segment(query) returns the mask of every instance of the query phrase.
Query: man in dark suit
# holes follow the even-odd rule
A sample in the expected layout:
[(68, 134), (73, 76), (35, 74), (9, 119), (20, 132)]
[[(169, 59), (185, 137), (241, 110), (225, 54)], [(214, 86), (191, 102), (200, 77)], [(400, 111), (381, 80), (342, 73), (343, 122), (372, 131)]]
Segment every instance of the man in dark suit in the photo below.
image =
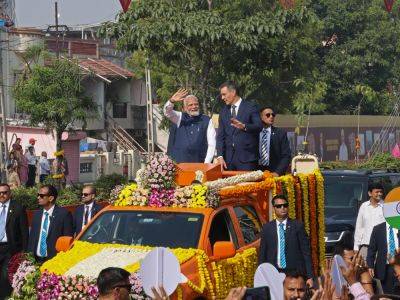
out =
[(273, 126), (276, 114), (272, 108), (267, 106), (260, 110), (260, 114), (264, 127), (260, 133), (260, 144), (259, 149), (260, 157), (259, 161), (261, 170), (270, 170), (274, 176), (279, 176), (285, 174), (289, 165), (291, 157), (291, 152), (286, 132)]
[(55, 256), (56, 252), (55, 246), (58, 238), (62, 236), (73, 236), (72, 225), (72, 217), (70, 212), (66, 209), (55, 204), (58, 194), (57, 189), (51, 185), (44, 185), (39, 189), (38, 198), (38, 202), (41, 207), (41, 209), (34, 212), (29, 239), (28, 250), (29, 252), (33, 253), (38, 262), (41, 263)]
[(90, 220), (100, 211), (102, 207), (96, 203), (95, 199), (96, 195), (96, 191), (95, 187), (90, 185), (91, 186), (85, 186), (82, 191), (82, 200), (83, 204), (78, 206), (75, 211), (73, 215), (73, 231), (75, 236), (77, 236), (85, 225), (87, 225)]
[(262, 128), (262, 124), (256, 104), (243, 100), (239, 95), (238, 89), (233, 82), (229, 81), (220, 86), (220, 93), (222, 99), (226, 105), (222, 109), (219, 115), (219, 124), (217, 138), (217, 149), (218, 161), (225, 169), (232, 170), (256, 170), (258, 167), (258, 156), (259, 134)]
[(273, 197), (272, 202), (277, 219), (265, 224), (262, 228), (259, 257), (259, 264), (265, 263), (269, 263), (273, 265), (282, 272), (289, 270), (294, 270), (306, 274), (308, 279), (307, 284), (312, 287), (312, 280), (313, 276), (311, 260), (310, 245), (309, 239), (305, 231), (304, 226), (301, 222), (294, 220), (288, 218), (288, 201), (284, 195), (277, 195)]
[(27, 216), (25, 208), (20, 204), (11, 199), (10, 188), (8, 184), (0, 183), (0, 299), (4, 299), (11, 295), (12, 289), (8, 277), (8, 263), (10, 258), (16, 253), (26, 251), (28, 243), (28, 233), (29, 233)]
[(393, 294), (396, 281), (393, 266), (389, 263), (389, 259), (394, 257), (399, 246), (400, 237), (398, 229), (392, 228), (388, 223), (384, 222), (373, 227), (368, 249), (367, 256), (367, 263), (371, 276), (380, 279), (384, 293), (389, 294)]

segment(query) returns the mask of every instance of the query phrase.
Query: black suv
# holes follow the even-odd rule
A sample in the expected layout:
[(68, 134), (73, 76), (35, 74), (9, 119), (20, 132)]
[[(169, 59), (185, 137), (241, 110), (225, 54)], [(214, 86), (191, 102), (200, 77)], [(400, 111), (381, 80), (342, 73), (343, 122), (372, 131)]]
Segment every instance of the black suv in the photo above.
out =
[(371, 182), (380, 182), (384, 187), (384, 195), (386, 195), (391, 189), (400, 185), (400, 173), (396, 173), (384, 171), (354, 170), (331, 170), (327, 171), (322, 171), (325, 183), (325, 214), (326, 234), (325, 238), (326, 246), (326, 252), (328, 255), (333, 253), (335, 244), (341, 240), (346, 231), (354, 232), (359, 208), (361, 204), (369, 199), (368, 194), (368, 184)]

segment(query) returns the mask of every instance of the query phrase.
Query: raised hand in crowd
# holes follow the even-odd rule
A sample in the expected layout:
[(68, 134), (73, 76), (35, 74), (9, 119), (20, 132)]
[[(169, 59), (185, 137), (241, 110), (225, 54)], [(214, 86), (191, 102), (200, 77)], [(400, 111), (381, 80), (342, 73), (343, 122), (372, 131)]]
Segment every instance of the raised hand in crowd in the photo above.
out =
[(181, 88), (168, 100), (172, 103), (179, 102), (179, 101), (183, 101), (188, 94), (188, 92), (185, 88)]
[(246, 292), (246, 287), (240, 287), (236, 288), (232, 288), (229, 293), (225, 300), (241, 300), (244, 296)]
[(343, 267), (340, 267), (342, 272), (343, 277), (344, 277), (349, 285), (350, 286), (355, 283), (358, 282), (357, 277), (358, 272), (359, 270), (362, 266), (362, 261), (363, 261), (362, 257), (359, 253), (355, 255), (354, 255), (352, 259), (350, 264), (348, 265), (347, 269)]
[(323, 288), (320, 300), (332, 300), (334, 295), (335, 289), (335, 285), (333, 284), (331, 276), (329, 272), (327, 270), (324, 275), (324, 279)]
[(154, 296), (153, 299), (156, 300), (166, 300), (170, 299), (165, 290), (163, 286), (160, 286), (158, 290), (154, 287), (151, 288), (152, 291)]

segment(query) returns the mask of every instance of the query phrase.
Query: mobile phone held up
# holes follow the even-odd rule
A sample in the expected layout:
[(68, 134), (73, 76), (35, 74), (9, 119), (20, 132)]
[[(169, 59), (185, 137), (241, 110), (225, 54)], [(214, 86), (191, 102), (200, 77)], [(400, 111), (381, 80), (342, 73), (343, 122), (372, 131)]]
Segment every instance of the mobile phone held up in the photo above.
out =
[(245, 300), (269, 300), (271, 299), (269, 287), (265, 286), (261, 287), (253, 288), (248, 288), (247, 287), (246, 292), (243, 298)]

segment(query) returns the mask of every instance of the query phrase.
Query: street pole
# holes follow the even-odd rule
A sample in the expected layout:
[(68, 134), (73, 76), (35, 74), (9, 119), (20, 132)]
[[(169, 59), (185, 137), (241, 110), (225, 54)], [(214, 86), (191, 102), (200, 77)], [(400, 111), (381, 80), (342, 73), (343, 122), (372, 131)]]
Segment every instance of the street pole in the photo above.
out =
[(154, 134), (153, 127), (153, 115), (152, 94), (151, 82), (150, 65), (150, 61), (148, 57), (147, 59), (145, 71), (146, 79), (146, 91), (147, 113), (147, 145), (148, 153), (154, 153), (154, 141), (153, 132)]
[(8, 159), (8, 145), (6, 121), (6, 116), (4, 99), (3, 92), (4, 87), (5, 86), (1, 85), (0, 90), (0, 105), (2, 120), (2, 130), (1, 134), (3, 135), (4, 150), (4, 154), (3, 151), (3, 147), (0, 143), (1, 166), (1, 176), (2, 182), (7, 182), (3, 180), (6, 179), (6, 163)]
[(59, 38), (58, 21), (58, 4), (57, 0), (55, 2), (55, 19), (56, 35), (56, 56), (58, 60), (60, 55), (59, 46)]

